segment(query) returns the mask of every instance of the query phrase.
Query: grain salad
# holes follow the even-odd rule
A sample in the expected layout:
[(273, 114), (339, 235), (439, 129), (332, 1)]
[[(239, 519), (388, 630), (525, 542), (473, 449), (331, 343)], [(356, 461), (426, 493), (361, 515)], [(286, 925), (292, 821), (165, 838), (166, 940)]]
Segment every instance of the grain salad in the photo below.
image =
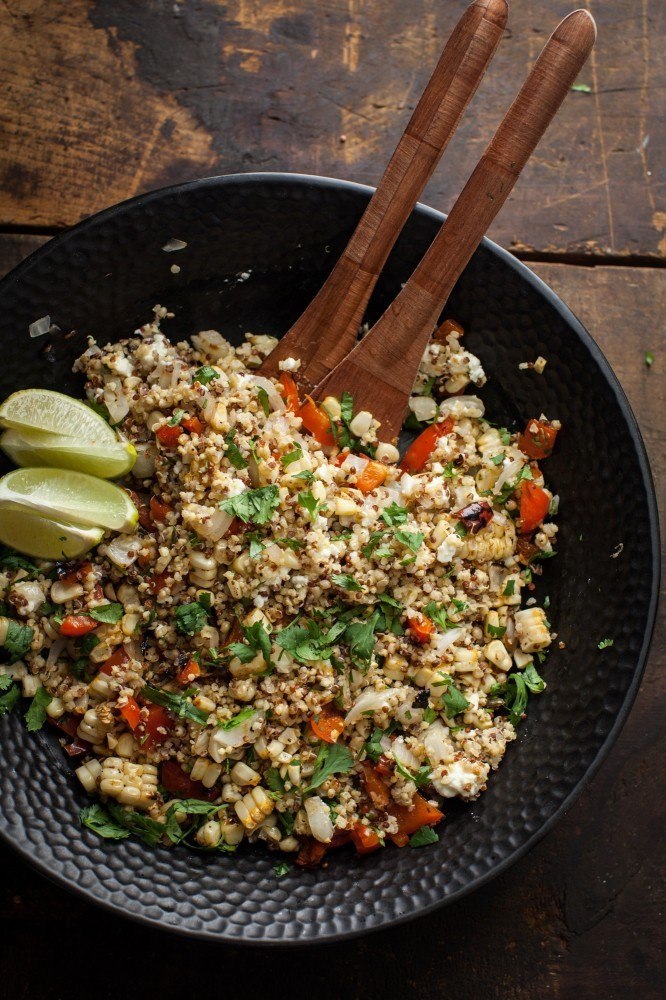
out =
[(546, 611), (531, 595), (544, 560), (554, 554), (556, 498), (545, 484), (539, 462), (550, 454), (560, 425), (539, 415), (520, 434), (488, 422), (476, 391), (487, 380), (480, 361), (461, 346), (462, 328), (449, 321), (423, 357), (407, 423), (417, 434), (404, 455), (378, 439), (378, 424), (346, 394), (317, 403), (298, 394), (298, 358), (282, 361), (279, 381), (255, 373), (276, 342), (272, 337), (248, 334), (236, 349), (214, 330), (173, 345), (163, 331), (171, 315), (158, 306), (153, 320), (125, 340), (101, 348), (93, 340), (74, 366), (85, 377), (87, 399), (137, 451), (136, 463), (124, 483), (140, 515), (136, 531), (109, 532), (87, 556), (73, 562), (33, 561), (6, 550), (0, 560), (0, 640), (5, 650), (0, 704), (6, 712), (22, 694), (33, 699), (27, 713), (29, 729), (53, 723), (79, 782), (93, 797), (81, 820), (103, 837), (119, 839), (135, 834), (151, 845), (184, 843), (208, 851), (235, 851), (244, 840), (261, 841), (275, 851), (303, 866), (319, 864), (326, 851), (351, 841), (360, 855), (391, 843), (420, 847), (436, 841), (446, 799), (474, 800), (484, 791), (523, 718), (529, 697), (544, 690), (540, 664), (554, 637)]

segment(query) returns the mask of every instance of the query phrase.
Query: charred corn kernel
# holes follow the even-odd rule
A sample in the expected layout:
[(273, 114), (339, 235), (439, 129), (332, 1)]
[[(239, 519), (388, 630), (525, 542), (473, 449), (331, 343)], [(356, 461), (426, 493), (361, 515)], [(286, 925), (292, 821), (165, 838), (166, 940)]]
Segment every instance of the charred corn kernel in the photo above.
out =
[(102, 771), (102, 765), (98, 759), (93, 759), (75, 769), (75, 774), (87, 792), (92, 793), (97, 790), (97, 784)]
[(260, 781), (260, 774), (241, 761), (240, 761), (230, 770), (230, 776), (236, 785), (240, 786), (249, 785), (257, 785)]
[(134, 756), (138, 749), (136, 741), (131, 733), (123, 733), (118, 739), (114, 748), (113, 749), (115, 754), (120, 757), (129, 759)]
[(342, 413), (340, 401), (335, 396), (327, 396), (322, 402), (322, 407), (330, 417), (336, 420), (340, 419)]
[(22, 678), (22, 691), (23, 697), (30, 698), (34, 697), (39, 687), (41, 686), (38, 678), (26, 673)]
[(65, 713), (65, 707), (63, 701), (57, 697), (53, 697), (46, 707), (46, 713), (50, 718), (57, 719), (62, 717)]
[(233, 806), (239, 819), (247, 831), (252, 831), (274, 810), (274, 803), (263, 788), (255, 787)]
[(109, 757), (103, 762), (99, 783), (100, 792), (105, 795), (114, 798), (122, 804), (132, 806), (138, 809), (149, 809), (157, 797), (158, 772), (154, 765), (133, 763), (118, 757)]
[(210, 763), (204, 758), (198, 758), (195, 762), (190, 773), (190, 778), (194, 781), (200, 781), (203, 777)]
[(444, 386), (447, 393), (452, 394), (458, 393), (466, 387), (469, 383), (469, 377), (463, 374), (458, 374), (451, 377), (445, 381)]
[(227, 845), (232, 846), (237, 846), (242, 840), (244, 836), (244, 829), (241, 824), (230, 821), (223, 821), (221, 824), (221, 828), (222, 838)]
[(193, 703), (196, 707), (205, 712), (211, 713), (215, 710), (216, 706), (215, 702), (206, 696), (199, 693), (193, 700)]
[(408, 668), (408, 662), (406, 658), (396, 653), (392, 653), (387, 656), (384, 662), (384, 671), (396, 675), (395, 679), (398, 679), (404, 675)]
[(292, 785), (296, 787), (300, 784), (301, 774), (301, 765), (298, 763), (292, 763), (287, 766), (287, 776)]
[(475, 477), (476, 488), (480, 492), (491, 490), (499, 477), (501, 469), (497, 467), (492, 467), (482, 466), (478, 471)]
[(228, 668), (233, 677), (238, 678), (248, 678), (264, 672), (266, 668), (266, 664), (264, 658), (263, 653), (260, 653), (247, 663), (242, 663), (236, 656), (231, 660)]
[(134, 635), (141, 621), (141, 615), (135, 612), (133, 613), (124, 615), (121, 620), (121, 630), (125, 636), (130, 637)]
[(209, 764), (205, 773), (201, 779), (203, 786), (210, 789), (216, 782), (222, 773), (222, 766), (212, 763)]
[(88, 686), (88, 693), (92, 696), (101, 700), (105, 700), (109, 698), (111, 694), (111, 688), (109, 675), (99, 673)]
[(50, 592), (50, 599), (52, 603), (59, 605), (82, 596), (84, 593), (84, 588), (82, 584), (78, 582), (72, 583), (65, 583), (61, 581), (57, 581), (52, 584)]
[(200, 647), (218, 649), (220, 644), (220, 637), (218, 629), (209, 625), (203, 627), (195, 638), (196, 645)]
[(500, 524), (495, 519), (476, 535), (470, 534), (464, 537), (458, 552), (459, 557), (475, 562), (487, 562), (500, 561), (507, 558), (513, 553), (515, 546), (515, 527), (511, 521)]
[(123, 582), (117, 589), (117, 598), (127, 612), (138, 610), (143, 606), (138, 591), (136, 588)]
[(466, 673), (474, 671), (478, 664), (478, 652), (475, 648), (459, 647), (454, 646), (451, 651), (453, 655), (452, 669), (458, 673)]
[(530, 664), (533, 663), (533, 656), (524, 652), (519, 649), (515, 649), (513, 655), (514, 661), (518, 669), (523, 669)]
[(334, 506), (336, 515), (341, 517), (346, 516), (355, 516), (359, 513), (359, 509), (356, 504), (350, 497), (340, 496), (335, 501)]
[(260, 759), (266, 759), (269, 757), (266, 740), (264, 736), (260, 735), (257, 739), (254, 744), (254, 749), (256, 756)]
[(216, 581), (218, 565), (215, 559), (211, 556), (207, 556), (203, 552), (194, 550), (189, 555), (189, 581), (195, 586), (203, 588), (211, 588)]
[(538, 374), (542, 374), (545, 368), (548, 360), (541, 356), (538, 356), (534, 363), (533, 368), (534, 372)]
[(222, 788), (221, 797), (224, 802), (232, 803), (240, 802), (243, 796), (236, 786), (230, 783), (225, 783)]
[(293, 835), (282, 839), (279, 843), (279, 849), (284, 852), (287, 853), (298, 851), (300, 846), (298, 841)]
[(373, 420), (372, 414), (368, 411), (360, 410), (353, 418), (350, 422), (349, 426), (351, 433), (360, 438), (367, 434), (371, 428)]
[(501, 670), (507, 672), (510, 670), (512, 663), (511, 657), (502, 642), (498, 639), (494, 639), (485, 646), (484, 652), (487, 659)]
[(195, 838), (201, 846), (212, 848), (217, 846), (222, 838), (222, 833), (221, 824), (217, 821), (213, 820), (209, 820), (200, 827), (196, 833)]
[(111, 728), (110, 724), (101, 721), (95, 709), (88, 709), (85, 713), (77, 729), (77, 734), (80, 738), (88, 741), (94, 744), (101, 742)]
[(522, 651), (526, 653), (539, 651), (544, 649), (550, 645), (552, 641), (548, 627), (545, 611), (541, 608), (535, 606), (518, 611), (515, 615), (516, 631)]
[(118, 643), (111, 643), (107, 641), (102, 641), (92, 649), (89, 655), (91, 662), (96, 663), (101, 663), (108, 659), (116, 650)]
[(399, 450), (394, 445), (386, 443), (381, 443), (376, 447), (375, 459), (386, 464), (394, 464), (398, 462), (400, 457)]
[(253, 561), (249, 555), (249, 553), (242, 553), (234, 559), (231, 565), (233, 570), (242, 576), (249, 576), (253, 568)]
[(432, 668), (423, 667), (416, 670), (412, 677), (413, 682), (420, 687), (426, 687), (430, 684), (435, 672)]

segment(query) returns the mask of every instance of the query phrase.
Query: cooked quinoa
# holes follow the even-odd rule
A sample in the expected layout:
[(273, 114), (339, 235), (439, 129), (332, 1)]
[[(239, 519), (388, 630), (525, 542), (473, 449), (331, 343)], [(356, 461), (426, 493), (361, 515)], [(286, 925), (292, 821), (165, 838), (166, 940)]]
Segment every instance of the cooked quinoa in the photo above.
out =
[[(419, 846), (434, 841), (446, 798), (473, 800), (483, 792), (515, 734), (529, 694), (544, 690), (536, 665), (554, 637), (545, 612), (530, 595), (543, 558), (551, 556), (557, 527), (543, 518), (558, 507), (534, 459), (547, 456), (559, 426), (540, 416), (519, 435), (485, 421), (483, 402), (467, 388), (486, 382), (480, 361), (462, 348), (456, 323), (427, 348), (411, 404), (412, 420), (432, 421), (399, 466), (397, 448), (377, 443), (377, 424), (350, 399), (294, 402), (299, 359), (286, 360), (279, 383), (255, 374), (275, 340), (249, 334), (237, 349), (212, 330), (172, 346), (160, 328), (169, 314), (157, 307), (154, 319), (130, 338), (100, 349), (93, 341), (74, 367), (85, 375), (87, 396), (137, 448), (138, 460), (126, 483), (140, 512), (136, 533), (108, 536), (85, 560), (69, 565), (4, 559), (0, 588), (8, 616), (0, 619), (0, 644), (18, 621), (30, 646), (20, 660), (2, 668), (34, 699), (32, 712), (60, 726), (62, 743), (85, 790), (97, 797), (81, 818), (103, 836), (120, 838), (134, 832), (152, 844), (186, 842), (195, 847), (229, 851), (250, 839), (311, 865), (351, 838), (361, 854), (390, 842)], [(537, 503), (538, 524), (528, 524), (527, 501)], [(327, 432), (312, 434), (323, 414)]]

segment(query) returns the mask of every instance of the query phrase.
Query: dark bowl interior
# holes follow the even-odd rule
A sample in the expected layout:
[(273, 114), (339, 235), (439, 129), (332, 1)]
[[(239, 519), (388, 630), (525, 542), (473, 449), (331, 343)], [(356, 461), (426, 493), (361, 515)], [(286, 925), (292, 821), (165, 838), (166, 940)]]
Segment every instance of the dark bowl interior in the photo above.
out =
[[(537, 596), (550, 595), (552, 622), (565, 649), (554, 647), (543, 670), (549, 690), (531, 703), (529, 716), (486, 793), (474, 805), (449, 804), (439, 844), (422, 851), (388, 849), (359, 861), (348, 849), (332, 854), (326, 868), (275, 878), (272, 856), (249, 848), (232, 857), (146, 847), (133, 839), (119, 843), (102, 841), (79, 825), (78, 812), (86, 800), (55, 739), (47, 733), (29, 737), (17, 715), (0, 720), (3, 746), (0, 833), (47, 876), (126, 916), (189, 934), (220, 940), (286, 944), (339, 938), (392, 924), (463, 896), (511, 864), (548, 830), (593, 773), (614, 740), (635, 695), (645, 661), (654, 614), (658, 560), (656, 506), (644, 449), (628, 403), (600, 351), (569, 310), (526, 268), (497, 247), (485, 241), (460, 280), (445, 312), (463, 323), (469, 348), (480, 356), (491, 379), (483, 393), (489, 418), (516, 427), (541, 411), (564, 422), (557, 451), (547, 464), (547, 477), (561, 496), (558, 558), (545, 564)], [(142, 197), (102, 213), (52, 241), (8, 276), (0, 286), (1, 398), (19, 388), (40, 385), (79, 394), (81, 387), (69, 369), (90, 333), (103, 342), (124, 336), (146, 320), (156, 302), (170, 307), (176, 317), (164, 325), (171, 338), (184, 338), (201, 329), (216, 328), (236, 342), (245, 330), (281, 335), (310, 300), (345, 244), (370, 195), (367, 188), (341, 182), (290, 175), (251, 175), (209, 179)], [(442, 216), (419, 206), (396, 245), (372, 301), (368, 318), (377, 318), (432, 240)], [(30, 341), (28, 324), (47, 313), (62, 331), (57, 335)], [(549, 360), (543, 377), (517, 367), (540, 354)], [(172, 236), (188, 242), (185, 250), (168, 254), (160, 249)], [(596, 645), (607, 636), (615, 645), (600, 652)]]

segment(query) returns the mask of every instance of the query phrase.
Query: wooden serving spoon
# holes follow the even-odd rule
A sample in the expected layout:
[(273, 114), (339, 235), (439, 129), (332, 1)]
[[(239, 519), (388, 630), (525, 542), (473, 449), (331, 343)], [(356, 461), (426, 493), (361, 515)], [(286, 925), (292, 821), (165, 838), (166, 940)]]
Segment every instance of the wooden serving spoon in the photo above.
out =
[(279, 373), (279, 361), (289, 357), (301, 359), (298, 383), (306, 390), (319, 382), (353, 348), (366, 306), (379, 274), (398, 236), (443, 153), (477, 87), (497, 47), (507, 21), (508, 9), (506, 0), (475, 0), (464, 12), (445, 47), (439, 61), (375, 192), (344, 252), (315, 298), (261, 366), (261, 374), (276, 377)]
[(353, 395), (355, 410), (369, 410), (380, 423), (379, 437), (386, 442), (397, 439), (419, 365), (438, 318), (456, 282), (514, 186), (521, 171), (560, 106), (593, 47), (596, 36), (595, 22), (586, 10), (577, 10), (564, 19), (553, 33), (437, 235), (407, 283), (368, 334), (316, 388), (315, 397), (340, 396), (345, 390)]

